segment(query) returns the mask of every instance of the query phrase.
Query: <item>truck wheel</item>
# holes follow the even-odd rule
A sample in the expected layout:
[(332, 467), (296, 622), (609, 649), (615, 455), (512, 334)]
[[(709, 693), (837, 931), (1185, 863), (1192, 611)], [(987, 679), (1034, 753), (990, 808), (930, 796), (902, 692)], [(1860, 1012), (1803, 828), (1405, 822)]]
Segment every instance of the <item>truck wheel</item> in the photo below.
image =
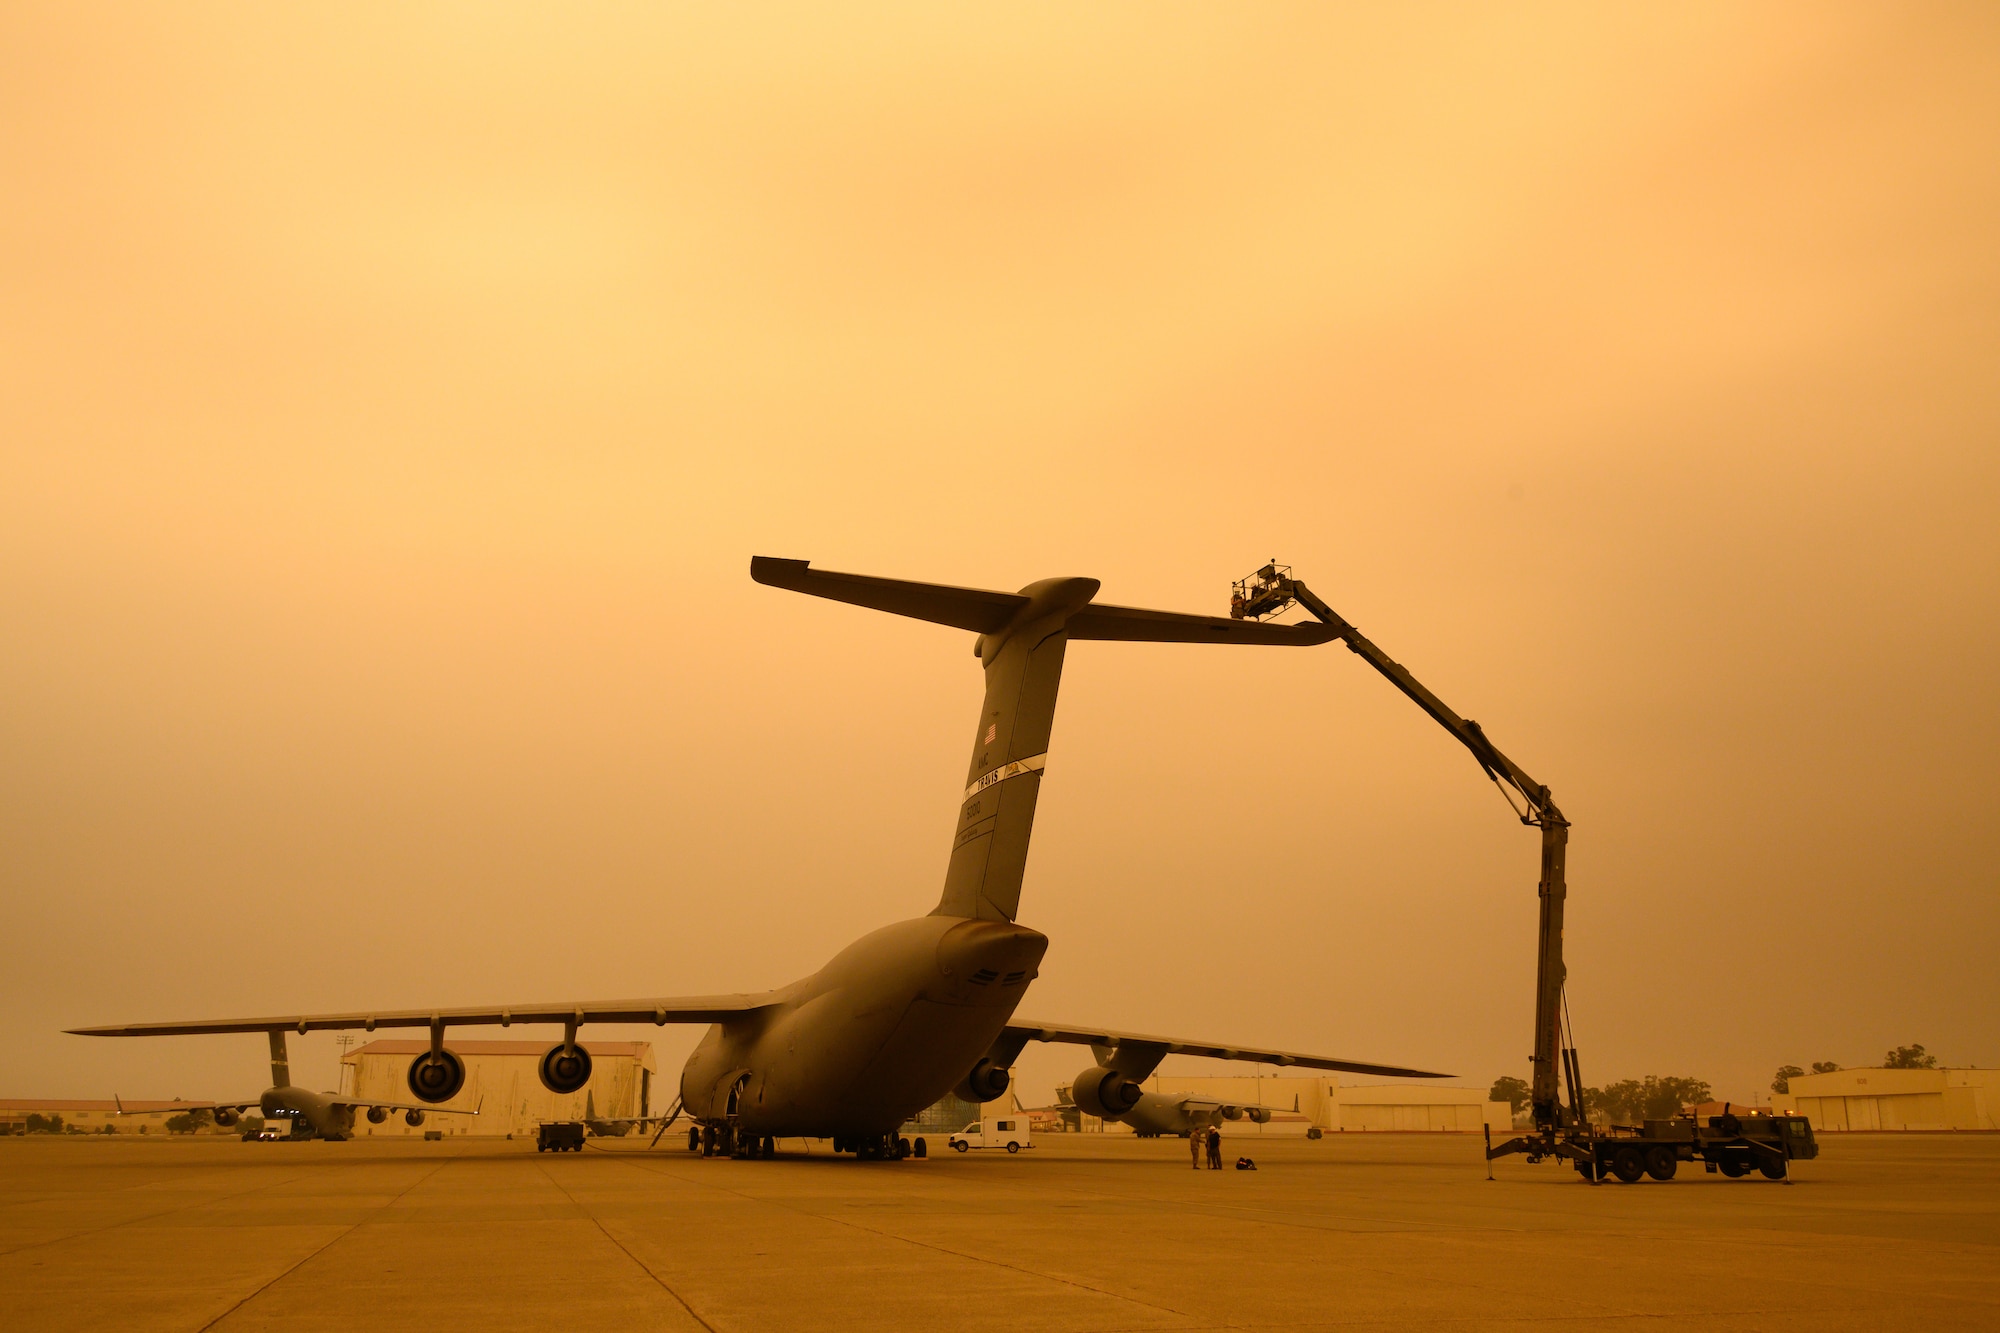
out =
[(968, 1151), (969, 1145), (965, 1140), (952, 1141), (950, 1146), (956, 1151), (960, 1153), (964, 1153)]
[(1767, 1158), (1759, 1163), (1759, 1170), (1767, 1179), (1776, 1180), (1783, 1180), (1787, 1174), (1787, 1161), (1782, 1158), (1775, 1159)]
[(1673, 1149), (1662, 1146), (1655, 1146), (1648, 1151), (1645, 1158), (1645, 1171), (1656, 1181), (1668, 1181), (1674, 1177), (1677, 1167), (1677, 1159)]
[(1308, 1129), (1306, 1136), (1308, 1140), (1319, 1140), (1322, 1136), (1322, 1132), (1316, 1125)]
[(1626, 1146), (1617, 1150), (1613, 1157), (1610, 1165), (1612, 1174), (1623, 1183), (1637, 1183), (1645, 1173), (1645, 1164), (1638, 1149), (1632, 1146)]
[(1747, 1172), (1747, 1165), (1735, 1155), (1722, 1157), (1717, 1163), (1718, 1169), (1726, 1176), (1733, 1179), (1743, 1177)]
[(1019, 1142), (1011, 1141), (1006, 1146), (1006, 1150), (1011, 1154), (1017, 1154), (1020, 1148)]

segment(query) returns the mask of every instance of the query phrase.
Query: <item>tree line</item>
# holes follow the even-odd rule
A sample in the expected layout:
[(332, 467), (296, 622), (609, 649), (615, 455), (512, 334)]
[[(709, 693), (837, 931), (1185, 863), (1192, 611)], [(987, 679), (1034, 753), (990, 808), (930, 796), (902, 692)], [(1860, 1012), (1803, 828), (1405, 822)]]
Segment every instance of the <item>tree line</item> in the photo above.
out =
[[(1934, 1069), (1939, 1067), (1938, 1059), (1922, 1043), (1894, 1047), (1887, 1051), (1881, 1067), (1887, 1069)], [(1773, 1093), (1788, 1094), (1790, 1090), (1790, 1078), (1806, 1075), (1807, 1071), (1795, 1065), (1785, 1064), (1776, 1071), (1771, 1086)], [(1835, 1072), (1843, 1067), (1829, 1060), (1812, 1062), (1810, 1072), (1816, 1074)]]
[[(1586, 1115), (1595, 1120), (1623, 1123), (1670, 1118), (1690, 1106), (1713, 1100), (1711, 1084), (1699, 1078), (1649, 1075), (1641, 1079), (1627, 1079), (1598, 1088), (1586, 1087), (1583, 1094)], [(1920, 1043), (1896, 1046), (1887, 1051), (1880, 1067), (1888, 1069), (1938, 1069), (1938, 1058)], [(1507, 1102), (1517, 1117), (1526, 1109), (1530, 1100), (1530, 1086), (1524, 1079), (1506, 1075), (1494, 1081), (1488, 1099)], [(1787, 1063), (1777, 1070), (1770, 1087), (1773, 1093), (1789, 1094), (1791, 1078), (1805, 1075), (1808, 1070)], [(1835, 1072), (1843, 1067), (1833, 1061), (1814, 1061), (1809, 1072), (1816, 1074)]]
[[(1641, 1079), (1628, 1079), (1582, 1090), (1585, 1115), (1594, 1120), (1617, 1123), (1635, 1123), (1648, 1119), (1668, 1119), (1681, 1113), (1685, 1107), (1712, 1100), (1712, 1087), (1707, 1081), (1691, 1077), (1648, 1075)], [(1515, 1115), (1521, 1114), (1530, 1101), (1530, 1086), (1520, 1078), (1508, 1076), (1497, 1079), (1489, 1093), (1489, 1100), (1506, 1101)]]

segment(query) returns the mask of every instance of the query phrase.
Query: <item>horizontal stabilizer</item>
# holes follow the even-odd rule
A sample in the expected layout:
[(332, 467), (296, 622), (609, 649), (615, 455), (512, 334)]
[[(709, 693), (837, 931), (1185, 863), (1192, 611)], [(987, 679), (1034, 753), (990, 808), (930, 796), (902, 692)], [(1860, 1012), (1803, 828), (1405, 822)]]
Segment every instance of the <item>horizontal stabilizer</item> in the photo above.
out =
[(1451, 1075), (1382, 1064), (1291, 1052), (1128, 1033), (1102, 1028), (1087, 1029), (1021, 1022), (1008, 1024), (1004, 1035), (1028, 1040), (1090, 1045), (1115, 1051), (1120, 1046), (1148, 1047), (1148, 1053), (1189, 1055), (1210, 1058), (1359, 1073), (1376, 1076), (1415, 1078), (1445, 1078)]
[(1066, 627), (1071, 640), (1103, 640), (1188, 643), (1230, 643), (1289, 646), (1315, 646), (1336, 638), (1336, 628), (1317, 622), (1288, 625), (1092, 603), (1070, 617)]
[(1019, 594), (810, 569), (810, 561), (753, 556), (750, 572), (754, 582), (983, 634), (1000, 632), (1030, 600)]
[[(812, 569), (809, 561), (754, 556), (751, 563), (751, 577), (759, 583), (984, 634), (1000, 633), (1032, 601), (1027, 595)], [(1336, 638), (1335, 628), (1318, 622), (1290, 625), (1092, 603), (1071, 613), (1065, 622), (1069, 639), (1078, 640), (1314, 646)]]

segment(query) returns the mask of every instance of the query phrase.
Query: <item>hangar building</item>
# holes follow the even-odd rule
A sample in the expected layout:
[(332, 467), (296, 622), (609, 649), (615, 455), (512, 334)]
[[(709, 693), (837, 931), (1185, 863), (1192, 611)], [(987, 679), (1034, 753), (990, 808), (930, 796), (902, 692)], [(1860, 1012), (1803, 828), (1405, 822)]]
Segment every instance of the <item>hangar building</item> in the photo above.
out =
[[(450, 1041), (449, 1046), (466, 1064), (466, 1082), (461, 1092), (442, 1107), (457, 1110), (481, 1109), (478, 1117), (445, 1116), (428, 1119), (423, 1127), (409, 1127), (400, 1115), (379, 1126), (360, 1120), (355, 1127), (355, 1136), (422, 1136), (426, 1131), (469, 1136), (532, 1135), (542, 1121), (582, 1119), (588, 1103), (599, 1117), (615, 1118), (648, 1114), (655, 1063), (650, 1042), (581, 1042), (593, 1061), (592, 1079), (582, 1091), (559, 1096), (545, 1088), (536, 1072), (552, 1041)], [(426, 1040), (372, 1040), (342, 1056), (347, 1095), (405, 1103), (413, 1101), (406, 1079), (411, 1061), (430, 1047)]]
[(1914, 1069), (1860, 1068), (1790, 1077), (1790, 1094), (1773, 1094), (1773, 1110), (1805, 1115), (1816, 1131), (1921, 1130), (2000, 1130), (2000, 1070), (1964, 1068)]
[[(1512, 1131), (1512, 1113), (1508, 1103), (1491, 1101), (1483, 1088), (1434, 1084), (1342, 1085), (1336, 1074), (1308, 1076), (1153, 1076), (1144, 1085), (1146, 1092), (1272, 1107), (1274, 1113), (1269, 1124), (1259, 1125), (1246, 1119), (1224, 1124), (1226, 1135), (1300, 1136), (1315, 1128), (1324, 1133), (1357, 1132), (1478, 1132), (1488, 1124), (1498, 1131)], [(1130, 1132), (1124, 1125), (1107, 1126), (1093, 1117), (1080, 1117), (1085, 1129)]]
[(926, 1135), (947, 1136), (981, 1120), (982, 1116), (1012, 1113), (1025, 1113), (1019, 1101), (1016, 1088), (1010, 1086), (1009, 1090), (994, 1102), (982, 1104), (966, 1101), (951, 1093), (907, 1122), (898, 1132), (905, 1136)]

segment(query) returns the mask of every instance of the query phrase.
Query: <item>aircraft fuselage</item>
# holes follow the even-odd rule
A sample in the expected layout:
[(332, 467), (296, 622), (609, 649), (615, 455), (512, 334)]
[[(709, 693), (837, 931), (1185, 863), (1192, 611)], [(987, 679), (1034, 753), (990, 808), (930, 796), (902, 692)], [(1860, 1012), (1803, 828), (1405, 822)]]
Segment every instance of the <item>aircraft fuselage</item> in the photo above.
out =
[(860, 938), (813, 975), (792, 985), (783, 1002), (710, 1027), (683, 1068), (680, 1088), (685, 1108), (697, 1120), (720, 1124), (734, 1117), (740, 1133), (776, 1136), (863, 1136), (890, 1133), (952, 1089), (994, 1045), (1034, 976), (1049, 941), (1041, 933), (1008, 921), (933, 915), (892, 924)]
[(327, 1097), (298, 1086), (269, 1087), (260, 1097), (260, 1106), (264, 1118), (287, 1117), (301, 1119), (310, 1124), (318, 1137), (330, 1140), (343, 1140), (351, 1136), (355, 1119), (353, 1107), (334, 1103)]
[(1185, 1136), (1198, 1127), (1204, 1130), (1223, 1119), (1218, 1111), (1204, 1109), (1200, 1113), (1192, 1112), (1183, 1105), (1184, 1100), (1149, 1092), (1142, 1094), (1140, 1100), (1121, 1118), (1134, 1132), (1143, 1136)]

